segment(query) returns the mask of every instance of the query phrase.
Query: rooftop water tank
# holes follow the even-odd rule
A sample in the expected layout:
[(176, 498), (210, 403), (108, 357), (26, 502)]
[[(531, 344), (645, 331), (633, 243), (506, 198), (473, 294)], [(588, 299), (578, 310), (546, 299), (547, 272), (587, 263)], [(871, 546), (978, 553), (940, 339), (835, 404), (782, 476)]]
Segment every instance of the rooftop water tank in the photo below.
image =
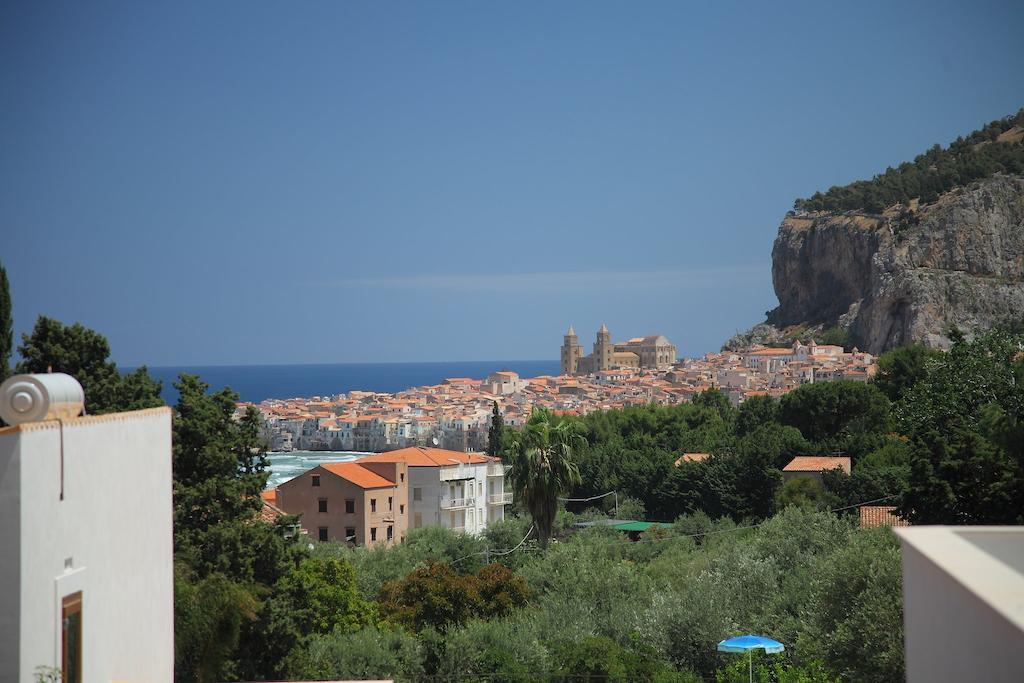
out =
[(72, 376), (62, 373), (50, 373), (48, 374), (29, 374), (15, 375), (0, 384), (0, 416), (7, 424), (12, 425), (48, 420), (73, 418), (79, 416), (84, 411), (84, 390), (78, 381)]

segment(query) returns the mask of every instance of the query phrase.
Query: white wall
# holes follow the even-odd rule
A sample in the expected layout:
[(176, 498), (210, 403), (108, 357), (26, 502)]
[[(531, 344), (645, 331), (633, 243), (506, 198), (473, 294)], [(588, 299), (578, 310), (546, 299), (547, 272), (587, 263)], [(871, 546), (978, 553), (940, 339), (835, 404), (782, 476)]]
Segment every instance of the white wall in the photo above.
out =
[[(487, 497), (493, 492), (489, 488), (486, 463), (479, 464), (462, 464), (461, 468), (471, 470), (473, 478), (454, 482), (440, 482), (441, 467), (409, 466), (410, 527), (414, 529), (415, 513), (421, 513), (421, 526), (436, 524), (448, 527), (464, 525), (466, 533), (479, 534), (484, 532), (489, 520), (498, 520), (504, 518), (503, 512), (489, 510), (490, 506)], [(462, 491), (461, 497), (471, 497), (475, 499), (474, 507), (455, 510), (455, 516), (459, 521), (453, 524), (451, 520), (453, 511), (440, 509), (441, 497), (449, 497), (450, 483), (456, 484), (456, 491)], [(422, 491), (422, 501), (414, 501), (414, 490), (418, 486)], [(499, 491), (503, 490), (496, 484), (503, 478), (491, 478), (491, 484)]]
[[(410, 509), (409, 528), (415, 528), (416, 513), (420, 513), (421, 521), (420, 526), (434, 525), (442, 523), (439, 514), (439, 503), (441, 492), (439, 477), (439, 468), (435, 467), (415, 466), (408, 467), (409, 487), (408, 492)], [(422, 500), (414, 501), (414, 488), (421, 488)]]
[[(1024, 577), (1011, 554), (1024, 546), (1024, 527), (935, 527), (923, 526), (894, 529), (902, 541), (905, 655), (908, 683), (935, 683), (969, 681), (1012, 682), (1024, 681)], [(1003, 544), (988, 547), (983, 543), (971, 542), (977, 535), (1004, 536)]]
[[(61, 501), (61, 428), (57, 422), (36, 423), (0, 430), (0, 538), (5, 554), (0, 570), (4, 596), (0, 605), (0, 682), (32, 681), (35, 667), (60, 665), (60, 607), (63, 596), (81, 590), (83, 594), (83, 681), (167, 682), (173, 679), (173, 605), (171, 411), (163, 408), (65, 421), (63, 429), (63, 497)], [(16, 605), (10, 594), (20, 595)]]

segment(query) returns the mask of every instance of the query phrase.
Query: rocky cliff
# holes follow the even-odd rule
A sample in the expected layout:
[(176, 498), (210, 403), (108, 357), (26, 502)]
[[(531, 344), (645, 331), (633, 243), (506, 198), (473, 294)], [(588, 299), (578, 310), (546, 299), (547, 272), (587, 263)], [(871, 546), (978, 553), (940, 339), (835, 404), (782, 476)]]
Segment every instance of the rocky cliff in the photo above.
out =
[(876, 353), (914, 341), (941, 348), (949, 344), (948, 332), (953, 326), (968, 334), (1013, 320), (1024, 320), (1024, 176), (995, 176), (945, 194), (932, 204), (873, 215), (853, 213), (791, 213), (781, 224), (773, 249), (773, 283), (780, 305), (768, 313), (767, 325), (758, 326), (738, 343), (783, 337), (794, 329), (805, 332), (838, 327), (863, 349)]

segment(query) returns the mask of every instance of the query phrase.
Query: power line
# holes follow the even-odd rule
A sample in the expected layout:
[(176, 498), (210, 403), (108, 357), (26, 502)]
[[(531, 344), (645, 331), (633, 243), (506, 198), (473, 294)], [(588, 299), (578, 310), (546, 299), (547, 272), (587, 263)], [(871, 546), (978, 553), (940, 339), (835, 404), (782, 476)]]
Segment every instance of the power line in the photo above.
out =
[(558, 498), (559, 501), (566, 502), (587, 502), (595, 500), (606, 497), (613, 494), (618, 493), (614, 490), (603, 494), (601, 494), (587, 498)]
[(534, 526), (532, 524), (523, 538), (517, 545), (510, 549), (498, 550), (492, 550), (488, 549), (467, 555), (452, 561), (451, 564), (454, 565), (464, 560), (479, 556), (487, 556), (488, 558), (492, 556), (502, 556), (510, 554), (521, 547), (526, 541), (534, 530)]

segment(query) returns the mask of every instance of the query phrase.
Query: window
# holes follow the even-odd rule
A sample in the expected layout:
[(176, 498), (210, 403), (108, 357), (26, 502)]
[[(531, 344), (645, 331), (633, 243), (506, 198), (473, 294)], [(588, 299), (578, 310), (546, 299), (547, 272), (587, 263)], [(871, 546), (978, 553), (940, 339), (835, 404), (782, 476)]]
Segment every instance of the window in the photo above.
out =
[(404, 504), (400, 504), (400, 514), (404, 514), (404, 508), (405, 508)]
[(393, 510), (393, 499), (392, 497), (388, 497), (388, 510), (391, 511)]
[(392, 525), (388, 525), (386, 531), (386, 536), (388, 541), (390, 541), (394, 539), (393, 527)]
[(327, 498), (319, 498), (318, 501), (318, 512), (323, 513), (328, 512), (327, 502)]
[(404, 473), (400, 473), (400, 482), (404, 482), (405, 480), (405, 475)]
[(376, 500), (377, 499), (373, 498), (370, 500), (371, 512), (376, 512)]
[(319, 487), (320, 485), (320, 475), (312, 475), (311, 479), (311, 483), (313, 487)]
[(318, 540), (321, 542), (326, 542), (329, 540), (328, 533), (328, 527), (318, 527)]
[(422, 489), (416, 486), (413, 490), (413, 501), (422, 501)]
[(371, 535), (371, 541), (376, 541), (377, 533), (377, 529), (378, 528), (374, 527), (370, 529)]
[(82, 653), (82, 593), (80, 591), (62, 598), (62, 634), (61, 639), (62, 655), (61, 659), (62, 681), (66, 683), (81, 683), (82, 679), (81, 663)]
[(345, 527), (345, 537), (347, 542), (356, 543), (356, 531), (354, 527)]
[(355, 499), (345, 499), (345, 512), (351, 514), (355, 513)]

